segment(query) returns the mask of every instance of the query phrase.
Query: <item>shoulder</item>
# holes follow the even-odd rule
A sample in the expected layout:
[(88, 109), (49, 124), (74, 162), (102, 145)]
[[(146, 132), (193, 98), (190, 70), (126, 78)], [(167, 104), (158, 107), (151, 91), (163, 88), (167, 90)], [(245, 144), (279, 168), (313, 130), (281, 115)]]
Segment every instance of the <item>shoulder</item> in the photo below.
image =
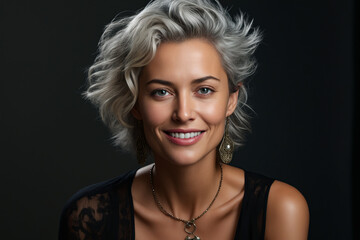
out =
[(113, 195), (116, 190), (123, 188), (127, 188), (131, 183), (135, 174), (135, 170), (130, 172), (126, 173), (114, 178), (98, 183), (87, 186), (83, 188), (78, 191), (69, 199), (65, 205), (64, 210), (65, 210), (75, 204), (78, 206), (82, 206), (84, 204), (88, 204), (95, 201), (100, 201), (105, 198), (109, 198)]
[(118, 191), (126, 191), (130, 188), (132, 179), (135, 174), (135, 170), (112, 179), (85, 187), (74, 194), (67, 202), (64, 207), (61, 215), (59, 233), (59, 239), (86, 239), (90, 237), (97, 236), (102, 232), (106, 231), (105, 227), (107, 222), (111, 217), (113, 210), (114, 203), (118, 197)]
[(265, 233), (265, 239), (271, 240), (275, 239), (279, 240), (284, 239), (298, 240), (307, 239), (309, 220), (309, 212), (307, 202), (301, 193), (295, 188), (281, 181), (274, 181), (270, 189), (268, 198)]

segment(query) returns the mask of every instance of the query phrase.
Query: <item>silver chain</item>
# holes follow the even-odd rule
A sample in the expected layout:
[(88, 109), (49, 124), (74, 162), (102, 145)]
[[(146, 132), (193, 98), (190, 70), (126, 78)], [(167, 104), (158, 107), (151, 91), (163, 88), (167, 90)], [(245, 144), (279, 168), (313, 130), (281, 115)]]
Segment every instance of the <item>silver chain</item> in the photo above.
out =
[(222, 185), (223, 177), (223, 171), (221, 163), (219, 163), (220, 167), (221, 173), (218, 190), (217, 191), (213, 199), (207, 208), (198, 216), (190, 220), (180, 219), (182, 218), (177, 217), (170, 213), (165, 210), (161, 204), (156, 194), (153, 182), (153, 170), (155, 166), (155, 163), (150, 170), (150, 181), (152, 189), (153, 198), (161, 212), (175, 220), (180, 221), (186, 224), (187, 225), (194, 225), (195, 227), (197, 226), (193, 223), (198, 219), (201, 218), (211, 207), (218, 196), (219, 193)]

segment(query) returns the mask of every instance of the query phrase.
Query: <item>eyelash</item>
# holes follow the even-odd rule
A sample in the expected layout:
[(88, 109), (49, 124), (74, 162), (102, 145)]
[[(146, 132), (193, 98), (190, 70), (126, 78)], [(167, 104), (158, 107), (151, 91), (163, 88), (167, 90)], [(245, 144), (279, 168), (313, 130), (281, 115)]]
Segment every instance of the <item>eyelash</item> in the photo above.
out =
[[(164, 89), (156, 89), (152, 91), (151, 92), (151, 96), (160, 97), (165, 97), (169, 95), (170, 94), (171, 94), (168, 90)], [(202, 96), (207, 96), (213, 93), (214, 92), (215, 92), (212, 88), (208, 87), (201, 87), (197, 89), (196, 92), (197, 93)], [(200, 93), (201, 90), (206, 90), (209, 92), (205, 93)], [(158, 93), (163, 92), (163, 94), (161, 95)]]
[(202, 87), (197, 90), (198, 94), (200, 91), (205, 89), (209, 91), (208, 93), (204, 93), (200, 95), (209, 95), (214, 92), (214, 90), (208, 87)]
[(168, 96), (166, 95), (158, 95), (159, 92), (162, 91), (166, 92), (168, 95), (169, 93), (170, 92), (164, 89), (156, 89), (151, 92), (151, 96), (161, 97)]

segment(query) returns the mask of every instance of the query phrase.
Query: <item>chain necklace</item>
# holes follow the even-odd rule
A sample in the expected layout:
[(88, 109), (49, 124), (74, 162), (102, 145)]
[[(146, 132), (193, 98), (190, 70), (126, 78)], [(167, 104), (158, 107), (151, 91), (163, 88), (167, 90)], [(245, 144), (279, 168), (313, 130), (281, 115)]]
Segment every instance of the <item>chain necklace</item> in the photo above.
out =
[(177, 217), (165, 210), (163, 206), (161, 204), (157, 195), (156, 194), (153, 181), (153, 170), (155, 166), (155, 163), (150, 170), (150, 182), (151, 184), (153, 197), (160, 211), (167, 216), (175, 220), (183, 222), (185, 224), (184, 229), (187, 235), (185, 239), (186, 240), (200, 240), (200, 238), (199, 237), (195, 235), (196, 227), (195, 221), (203, 216), (211, 207), (218, 196), (219, 193), (221, 188), (223, 177), (223, 171), (222, 166), (219, 162), (221, 173), (218, 190), (217, 191), (213, 199), (207, 208), (198, 216), (189, 220), (182, 219)]

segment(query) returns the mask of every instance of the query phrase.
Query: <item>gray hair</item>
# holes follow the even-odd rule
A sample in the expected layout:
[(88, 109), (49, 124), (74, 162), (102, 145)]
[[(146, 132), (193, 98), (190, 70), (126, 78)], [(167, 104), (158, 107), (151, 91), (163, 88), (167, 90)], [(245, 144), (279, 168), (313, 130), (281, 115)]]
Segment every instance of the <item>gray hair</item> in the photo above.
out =
[(219, 53), (224, 69), (227, 74), (231, 93), (239, 89), (239, 97), (237, 107), (229, 119), (229, 133), (234, 141), (236, 147), (241, 145), (244, 140), (244, 133), (250, 129), (249, 117), (244, 110), (247, 99), (247, 92), (245, 87), (241, 82), (255, 71), (256, 65), (253, 54), (261, 39), (258, 29), (253, 29), (242, 13), (233, 19), (218, 1), (200, 0), (156, 0), (149, 3), (143, 10), (132, 16), (114, 20), (106, 26), (99, 43), (99, 52), (93, 64), (89, 69), (88, 74), (89, 87), (85, 93), (86, 98), (98, 107), (102, 119), (112, 132), (115, 144), (126, 150), (132, 149), (135, 145), (139, 132), (136, 126), (136, 121), (130, 112), (137, 100), (138, 94), (138, 78), (141, 71), (153, 58), (160, 43), (167, 41), (182, 41), (193, 38), (203, 38), (212, 43)]

